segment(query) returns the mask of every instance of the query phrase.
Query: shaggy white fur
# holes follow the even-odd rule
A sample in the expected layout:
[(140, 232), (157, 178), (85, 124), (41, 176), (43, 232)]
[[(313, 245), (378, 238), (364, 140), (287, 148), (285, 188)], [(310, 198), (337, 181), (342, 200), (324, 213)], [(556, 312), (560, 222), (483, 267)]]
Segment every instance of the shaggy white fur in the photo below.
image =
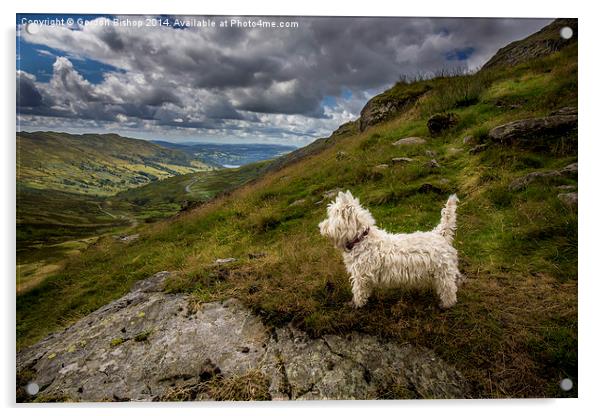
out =
[(374, 287), (384, 287), (399, 286), (414, 287), (430, 285), (434, 288), (440, 299), (440, 306), (445, 309), (456, 304), (456, 293), (461, 275), (458, 269), (457, 251), (452, 245), (456, 224), (456, 208), (459, 201), (456, 195), (451, 195), (441, 213), (441, 223), (431, 231), (406, 234), (391, 234), (375, 226), (375, 221), (370, 212), (361, 206), (359, 200), (348, 191), (346, 193), (340, 192), (335, 200), (328, 205), (327, 211), (328, 217), (319, 224), (321, 234), (330, 238), (336, 247), (342, 251), (345, 265), (350, 275), (354, 305), (359, 308), (365, 305)]

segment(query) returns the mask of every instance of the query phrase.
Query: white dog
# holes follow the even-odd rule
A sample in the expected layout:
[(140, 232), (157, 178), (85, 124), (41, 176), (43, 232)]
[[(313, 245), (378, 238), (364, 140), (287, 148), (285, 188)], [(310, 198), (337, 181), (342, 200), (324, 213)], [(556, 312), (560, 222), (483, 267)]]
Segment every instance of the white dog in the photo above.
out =
[(338, 249), (342, 250), (345, 266), (350, 275), (354, 306), (359, 308), (365, 305), (373, 289), (378, 286), (383, 287), (400, 286), (413, 287), (429, 285), (433, 287), (440, 299), (440, 306), (447, 309), (456, 303), (456, 293), (461, 275), (458, 269), (457, 251), (452, 245), (456, 224), (456, 208), (459, 200), (455, 194), (450, 196), (441, 213), (441, 223), (430, 232), (416, 232), (409, 234), (391, 234), (375, 226), (375, 221), (370, 212), (361, 206), (359, 201), (348, 190), (346, 193), (340, 192), (335, 200), (329, 204), (327, 210), (328, 218), (319, 224), (321, 234), (330, 238)]

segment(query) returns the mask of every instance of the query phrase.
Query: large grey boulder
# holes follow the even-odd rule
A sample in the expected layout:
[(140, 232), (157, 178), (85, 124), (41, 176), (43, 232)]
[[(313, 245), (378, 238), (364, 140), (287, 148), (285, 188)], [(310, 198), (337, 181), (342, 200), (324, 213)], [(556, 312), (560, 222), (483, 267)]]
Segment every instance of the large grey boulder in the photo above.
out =
[(267, 358), (262, 368), (271, 381), (269, 389), (273, 399), (344, 399), (364, 399), (387, 398), (387, 392), (393, 389), (407, 391), (407, 398), (466, 398), (470, 388), (462, 375), (438, 358), (432, 351), (407, 344), (383, 343), (374, 337), (354, 332), (345, 337), (336, 335), (328, 335), (313, 340), (304, 333), (289, 326), (275, 331), (269, 344)]
[(359, 121), (359, 130), (363, 132), (369, 127), (386, 121), (407, 110), (423, 95), (431, 88), (427, 85), (398, 83), (390, 89), (374, 97), (368, 101), (361, 111)]
[(575, 114), (565, 114), (534, 118), (519, 120), (501, 125), (494, 128), (489, 132), (489, 137), (496, 142), (504, 144), (518, 144), (539, 146), (544, 145), (551, 138), (571, 137), (575, 135), (577, 127), (578, 116)]
[(247, 369), (256, 367), (258, 361), (265, 353), (264, 344), (269, 338), (261, 321), (236, 301), (204, 304), (197, 308), (192, 305), (189, 296), (181, 294), (167, 294), (160, 291), (163, 282), (170, 274), (163, 271), (136, 285), (130, 293), (90, 314), (62, 332), (53, 334), (37, 344), (20, 352), (17, 357), (17, 372), (26, 371), (35, 374), (31, 381), (39, 386), (41, 397), (47, 400), (102, 401), (118, 401), (125, 400), (146, 401), (155, 400), (167, 394), (170, 390), (193, 383), (199, 383), (217, 374), (227, 377), (244, 373)]
[[(311, 338), (305, 333), (290, 327), (269, 330), (258, 317), (236, 300), (199, 304), (191, 295), (163, 293), (161, 288), (170, 273), (162, 272), (136, 284), (130, 293), (90, 314), (63, 331), (52, 334), (38, 343), (19, 352), (17, 356), (18, 400), (67, 401), (128, 401), (246, 399), (367, 399), (392, 397), (390, 392), (408, 392), (403, 397), (437, 398), (470, 397), (469, 386), (460, 373), (437, 357), (432, 351), (407, 344), (383, 342), (372, 336), (356, 333)], [(245, 388), (251, 392), (241, 397), (231, 393)], [(25, 390), (36, 393), (27, 397)]]

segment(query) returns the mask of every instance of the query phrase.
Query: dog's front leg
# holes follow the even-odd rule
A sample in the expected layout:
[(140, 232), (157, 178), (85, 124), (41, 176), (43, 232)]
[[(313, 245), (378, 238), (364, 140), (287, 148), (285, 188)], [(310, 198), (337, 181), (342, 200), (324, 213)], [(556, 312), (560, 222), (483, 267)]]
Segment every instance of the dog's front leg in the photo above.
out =
[(371, 293), (371, 288), (367, 276), (363, 276), (358, 274), (352, 274), (350, 278), (353, 298), (352, 303), (354, 307), (358, 308), (362, 307), (366, 304)]

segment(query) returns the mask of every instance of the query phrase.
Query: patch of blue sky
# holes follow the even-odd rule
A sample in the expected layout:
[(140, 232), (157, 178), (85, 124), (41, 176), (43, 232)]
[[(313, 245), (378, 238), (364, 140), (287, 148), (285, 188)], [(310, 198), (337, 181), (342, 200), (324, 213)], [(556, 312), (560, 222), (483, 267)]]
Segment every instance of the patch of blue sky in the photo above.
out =
[(72, 63), (75, 70), (83, 76), (88, 81), (93, 84), (99, 84), (104, 78), (104, 74), (108, 72), (122, 72), (122, 70), (107, 64), (83, 57), (77, 57), (71, 56), (63, 51), (45, 46), (29, 43), (17, 37), (17, 53), (16, 68), (35, 75), (37, 80), (43, 82), (48, 82), (52, 75), (53, 70), (52, 66), (58, 57), (67, 57)]
[(469, 59), (471, 55), (475, 52), (475, 48), (473, 47), (467, 47), (463, 48), (459, 48), (446, 52), (445, 55), (446, 60), (451, 61), (457, 60), (458, 61), (463, 61)]

